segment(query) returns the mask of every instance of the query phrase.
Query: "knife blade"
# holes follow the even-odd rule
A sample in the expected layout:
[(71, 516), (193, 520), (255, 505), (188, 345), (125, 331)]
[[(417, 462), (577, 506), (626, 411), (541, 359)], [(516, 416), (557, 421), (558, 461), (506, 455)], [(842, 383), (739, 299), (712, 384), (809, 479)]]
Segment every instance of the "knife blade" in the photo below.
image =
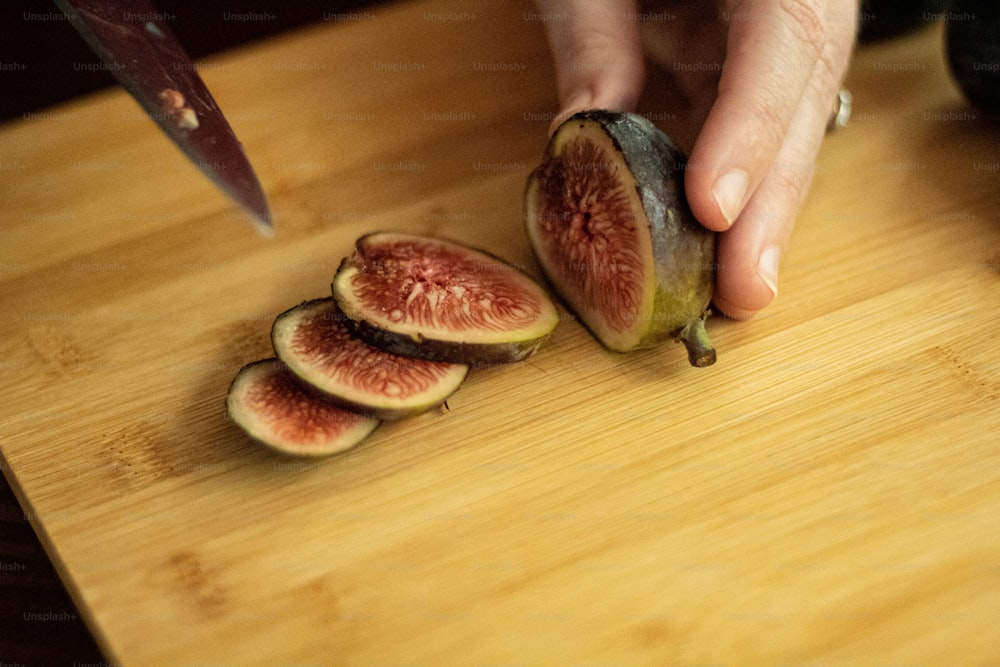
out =
[(259, 231), (270, 235), (273, 229), (268, 204), (258, 179), (244, 152), (243, 148), (183, 47), (165, 22), (164, 17), (150, 0), (55, 0), (56, 4), (108, 69), (167, 135), (212, 182), (248, 212)]

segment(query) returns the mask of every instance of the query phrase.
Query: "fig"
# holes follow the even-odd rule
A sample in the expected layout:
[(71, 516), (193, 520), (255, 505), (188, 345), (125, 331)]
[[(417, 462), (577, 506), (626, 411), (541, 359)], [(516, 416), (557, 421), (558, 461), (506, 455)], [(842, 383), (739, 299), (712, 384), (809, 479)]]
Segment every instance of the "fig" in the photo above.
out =
[(297, 376), (317, 389), (331, 395), (346, 407), (370, 412), (383, 419), (397, 419), (414, 415), (440, 405), (459, 387), (469, 371), (468, 365), (421, 360), (393, 354), (371, 346), (353, 336), (333, 298), (329, 297), (304, 302), (279, 315), (272, 325), (272, 342), (277, 357)]
[(277, 358), (269, 358), (248, 364), (240, 369), (230, 386), (227, 398), (227, 406), (231, 419), (257, 441), (282, 453), (306, 456), (323, 456), (351, 448), (368, 436), (382, 422), (375, 416), (348, 410), (332, 398), (317, 391), (301, 381)]
[(332, 294), (356, 335), (371, 345), (396, 354), (429, 360), (478, 366), (520, 361), (534, 353), (553, 331), (559, 320), (558, 310), (543, 287), (527, 274), (490, 253), (450, 240), (395, 232), (374, 232), (358, 238), (353, 253), (341, 262), (332, 284)]
[(524, 215), (529, 241), (542, 270), (555, 291), (601, 343), (611, 351), (624, 352), (653, 345), (671, 337), (686, 344), (690, 363), (698, 368), (713, 364), (717, 356), (704, 328), (713, 289), (715, 234), (701, 226), (694, 218), (685, 200), (683, 179), (686, 158), (666, 134), (641, 115), (592, 109), (576, 114), (561, 124), (550, 139), (541, 164), (530, 174), (524, 194)]

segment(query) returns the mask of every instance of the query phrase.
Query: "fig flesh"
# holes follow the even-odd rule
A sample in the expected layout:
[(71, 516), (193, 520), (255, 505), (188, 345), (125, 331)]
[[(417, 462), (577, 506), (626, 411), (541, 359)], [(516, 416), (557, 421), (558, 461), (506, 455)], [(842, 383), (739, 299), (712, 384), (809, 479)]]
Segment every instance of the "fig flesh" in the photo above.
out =
[(392, 353), (429, 360), (478, 366), (519, 361), (534, 353), (554, 329), (559, 320), (558, 311), (545, 290), (527, 274), (491, 254), (449, 240), (393, 232), (375, 232), (359, 238), (352, 255), (343, 260), (333, 280), (332, 293), (343, 314), (351, 321), (354, 334), (369, 344)]
[(440, 405), (459, 387), (469, 370), (467, 365), (421, 360), (390, 353), (371, 346), (353, 336), (334, 300), (328, 297), (304, 302), (278, 316), (272, 325), (272, 343), (277, 357), (297, 376), (317, 389), (331, 395), (350, 409), (367, 411), (383, 419), (397, 419), (414, 415)]
[(368, 436), (381, 423), (377, 417), (348, 410), (334, 400), (303, 383), (279, 360), (271, 358), (247, 364), (239, 371), (230, 386), (227, 398), (227, 406), (231, 419), (256, 440), (271, 448), (283, 453), (305, 456), (324, 456), (351, 448)]
[(683, 179), (686, 157), (665, 134), (645, 118), (634, 114), (597, 110), (578, 113), (561, 124), (551, 138), (541, 165), (530, 174), (525, 193), (525, 222), (529, 240), (539, 264), (555, 291), (604, 346), (619, 353), (649, 346), (671, 337), (686, 343), (690, 364), (700, 367), (714, 364), (716, 355), (704, 328), (714, 284), (715, 234), (701, 226), (693, 217), (685, 199)]

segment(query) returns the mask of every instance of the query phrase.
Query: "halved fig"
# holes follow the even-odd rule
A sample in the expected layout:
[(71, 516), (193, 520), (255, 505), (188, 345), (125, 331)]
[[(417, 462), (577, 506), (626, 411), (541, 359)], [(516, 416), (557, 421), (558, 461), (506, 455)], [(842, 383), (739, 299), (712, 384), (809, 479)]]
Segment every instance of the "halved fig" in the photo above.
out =
[(331, 398), (320, 393), (303, 383), (277, 359), (271, 358), (248, 364), (239, 371), (230, 386), (227, 398), (227, 408), (232, 420), (256, 440), (267, 446), (283, 453), (305, 456), (323, 456), (349, 449), (362, 441), (380, 424), (380, 420), (373, 416), (348, 410)]
[(342, 262), (332, 283), (332, 294), (358, 336), (370, 344), (393, 353), (430, 360), (477, 365), (519, 361), (532, 354), (553, 331), (560, 316), (545, 290), (527, 274), (491, 254), (443, 239), (391, 232), (376, 232), (359, 238), (353, 254)]
[(529, 239), (542, 270), (556, 291), (604, 346), (619, 353), (650, 346), (671, 336), (685, 343), (692, 366), (712, 365), (716, 355), (704, 329), (714, 283), (714, 234), (695, 221), (684, 196), (683, 177), (686, 158), (670, 139), (647, 119), (634, 114), (597, 110), (578, 113), (561, 124), (550, 140), (542, 164), (530, 175), (525, 192), (525, 221)]
[(422, 360), (390, 353), (369, 345), (353, 335), (334, 299), (329, 297), (304, 302), (278, 316), (272, 325), (272, 342), (276, 355), (299, 378), (344, 403), (345, 407), (369, 411), (382, 419), (396, 419), (414, 415), (440, 405), (459, 387), (469, 370), (467, 365)]

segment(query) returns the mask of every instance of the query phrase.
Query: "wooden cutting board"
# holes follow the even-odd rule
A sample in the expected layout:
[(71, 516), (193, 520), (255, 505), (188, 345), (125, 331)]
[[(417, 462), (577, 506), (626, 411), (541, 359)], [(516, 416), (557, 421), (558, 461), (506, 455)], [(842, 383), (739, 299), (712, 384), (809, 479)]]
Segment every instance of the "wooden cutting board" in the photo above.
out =
[[(824, 143), (814, 187), (783, 263), (779, 299), (751, 322), (709, 321), (720, 359), (711, 369), (693, 369), (675, 344), (626, 356), (607, 353), (569, 316), (546, 347), (522, 365), (475, 370), (444, 411), (384, 426), (356, 450), (317, 462), (282, 458), (252, 444), (225, 416), (226, 387), (240, 365), (268, 354), (272, 317), (303, 299), (326, 295), (335, 265), (364, 231), (389, 228), (445, 235), (489, 248), (510, 261), (534, 267), (521, 225), (520, 198), (525, 177), (540, 157), (555, 103), (551, 68), (538, 14), (531, 4), (424, 0), (365, 11), (201, 64), (202, 72), (247, 149), (272, 202), (278, 231), (273, 239), (260, 238), (120, 91), (103, 94), (0, 128), (0, 289), (4, 325), (0, 338), (0, 437), (5, 471), (110, 661), (126, 665), (263, 664), (986, 664), (1000, 662), (1000, 401), (1000, 184), (997, 129), (964, 105), (943, 64), (940, 27), (858, 52), (848, 83), (855, 96), (855, 121)], [(667, 77), (654, 72), (641, 109), (684, 138), (683, 122), (667, 105)]]

